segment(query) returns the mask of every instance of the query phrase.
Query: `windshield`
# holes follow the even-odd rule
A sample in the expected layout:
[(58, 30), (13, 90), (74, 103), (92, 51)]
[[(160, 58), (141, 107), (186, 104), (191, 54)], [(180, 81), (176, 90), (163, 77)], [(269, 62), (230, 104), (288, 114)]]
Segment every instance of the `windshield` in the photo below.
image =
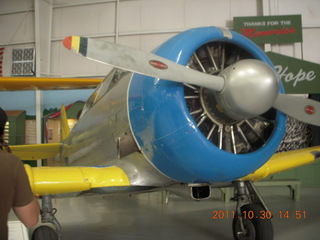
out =
[(84, 106), (82, 112), (80, 116), (80, 118), (96, 103), (108, 92), (112, 89), (121, 78), (131, 72), (120, 69), (115, 68), (110, 71), (110, 72), (106, 77), (91, 95)]

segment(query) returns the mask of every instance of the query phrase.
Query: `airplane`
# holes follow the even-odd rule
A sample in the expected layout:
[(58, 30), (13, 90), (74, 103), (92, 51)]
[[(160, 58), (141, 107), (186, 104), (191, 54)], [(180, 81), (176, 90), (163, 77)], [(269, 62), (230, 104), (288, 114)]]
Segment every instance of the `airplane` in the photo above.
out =
[[(183, 187), (192, 199), (199, 200), (210, 198), (212, 188), (235, 187), (234, 199), (237, 203), (232, 229), (235, 239), (272, 240), (274, 234), (269, 210), (254, 186), (253, 182), (282, 171), (318, 161), (320, 157), (320, 146), (279, 153), (275, 153), (286, 131), (286, 114), (306, 123), (320, 126), (320, 104), (316, 101), (285, 95), (281, 82), (271, 62), (262, 50), (250, 40), (231, 30), (215, 27), (201, 27), (184, 31), (172, 37), (150, 53), (108, 42), (77, 36), (66, 37), (62, 43), (68, 50), (85, 57), (114, 67), (89, 98), (84, 107), (78, 122), (70, 132), (66, 122), (66, 113), (64, 107), (61, 108), (61, 143), (11, 146), (12, 152), (24, 160), (33, 160), (54, 157), (59, 158), (66, 166), (56, 167), (35, 167), (25, 166), (34, 193), (42, 198), (42, 221), (54, 224), (56, 229), (41, 226), (35, 230), (34, 237), (39, 229), (49, 235), (54, 233), (57, 239), (62, 239), (62, 228), (55, 217), (51, 199), (60, 196), (80, 196), (86, 194), (135, 193), (168, 189), (174, 193), (176, 186)], [(19, 90), (18, 79), (7, 78), (2, 84), (2, 88), (8, 90)], [(46, 85), (37, 83), (29, 78), (30, 89), (46, 89)], [(251, 211), (255, 217), (247, 218), (243, 215), (244, 211)], [(96, 85), (87, 78), (88, 85)], [(72, 82), (63, 82), (72, 87)], [(7, 82), (14, 84), (6, 86)]]

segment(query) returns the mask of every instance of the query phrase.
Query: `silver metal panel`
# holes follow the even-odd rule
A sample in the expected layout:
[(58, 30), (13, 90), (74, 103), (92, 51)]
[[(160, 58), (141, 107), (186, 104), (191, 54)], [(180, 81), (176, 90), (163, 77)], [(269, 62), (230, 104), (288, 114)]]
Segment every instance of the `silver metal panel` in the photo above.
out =
[(66, 165), (79, 166), (117, 166), (124, 170), (133, 186), (150, 186), (154, 187), (170, 185), (174, 182), (166, 177), (152, 166), (146, 159), (143, 154), (138, 151), (138, 148), (128, 153), (120, 159), (119, 156), (119, 144), (118, 139), (124, 136), (130, 136), (131, 134), (127, 111), (127, 89), (133, 73), (114, 69), (91, 96), (85, 106), (80, 118), (83, 118), (73, 129), (63, 146)]

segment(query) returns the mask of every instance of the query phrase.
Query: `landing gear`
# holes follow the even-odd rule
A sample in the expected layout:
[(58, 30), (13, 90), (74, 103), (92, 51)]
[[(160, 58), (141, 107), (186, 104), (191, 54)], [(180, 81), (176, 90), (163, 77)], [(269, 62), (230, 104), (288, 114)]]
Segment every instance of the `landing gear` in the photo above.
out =
[(32, 236), (32, 240), (55, 240), (59, 239), (56, 231), (52, 228), (44, 225), (39, 227), (34, 231)]
[(255, 188), (252, 182), (248, 181), (237, 181), (235, 183), (236, 191), (234, 199), (237, 201), (237, 207), (235, 216), (233, 220), (233, 234), (235, 240), (273, 240), (273, 229), (271, 220), (272, 216), (271, 212), (269, 211), (264, 202)]
[(49, 226), (45, 225), (40, 226), (34, 231), (32, 236), (32, 240), (40, 240), (44, 239), (49, 240), (61, 240), (62, 238), (62, 234), (61, 227), (59, 223), (55, 217), (56, 209), (52, 207), (52, 196), (48, 195), (47, 195), (40, 197), (42, 198), (42, 202), (41, 217), (42, 223), (50, 223), (54, 225), (55, 229)]

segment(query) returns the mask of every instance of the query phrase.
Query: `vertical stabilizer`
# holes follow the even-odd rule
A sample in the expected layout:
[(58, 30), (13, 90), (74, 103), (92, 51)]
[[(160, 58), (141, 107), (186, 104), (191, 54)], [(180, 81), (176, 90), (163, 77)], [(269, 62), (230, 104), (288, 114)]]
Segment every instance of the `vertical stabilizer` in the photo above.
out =
[(63, 140), (67, 138), (70, 132), (69, 126), (68, 124), (66, 110), (64, 105), (61, 106), (60, 124), (60, 141), (62, 142)]

